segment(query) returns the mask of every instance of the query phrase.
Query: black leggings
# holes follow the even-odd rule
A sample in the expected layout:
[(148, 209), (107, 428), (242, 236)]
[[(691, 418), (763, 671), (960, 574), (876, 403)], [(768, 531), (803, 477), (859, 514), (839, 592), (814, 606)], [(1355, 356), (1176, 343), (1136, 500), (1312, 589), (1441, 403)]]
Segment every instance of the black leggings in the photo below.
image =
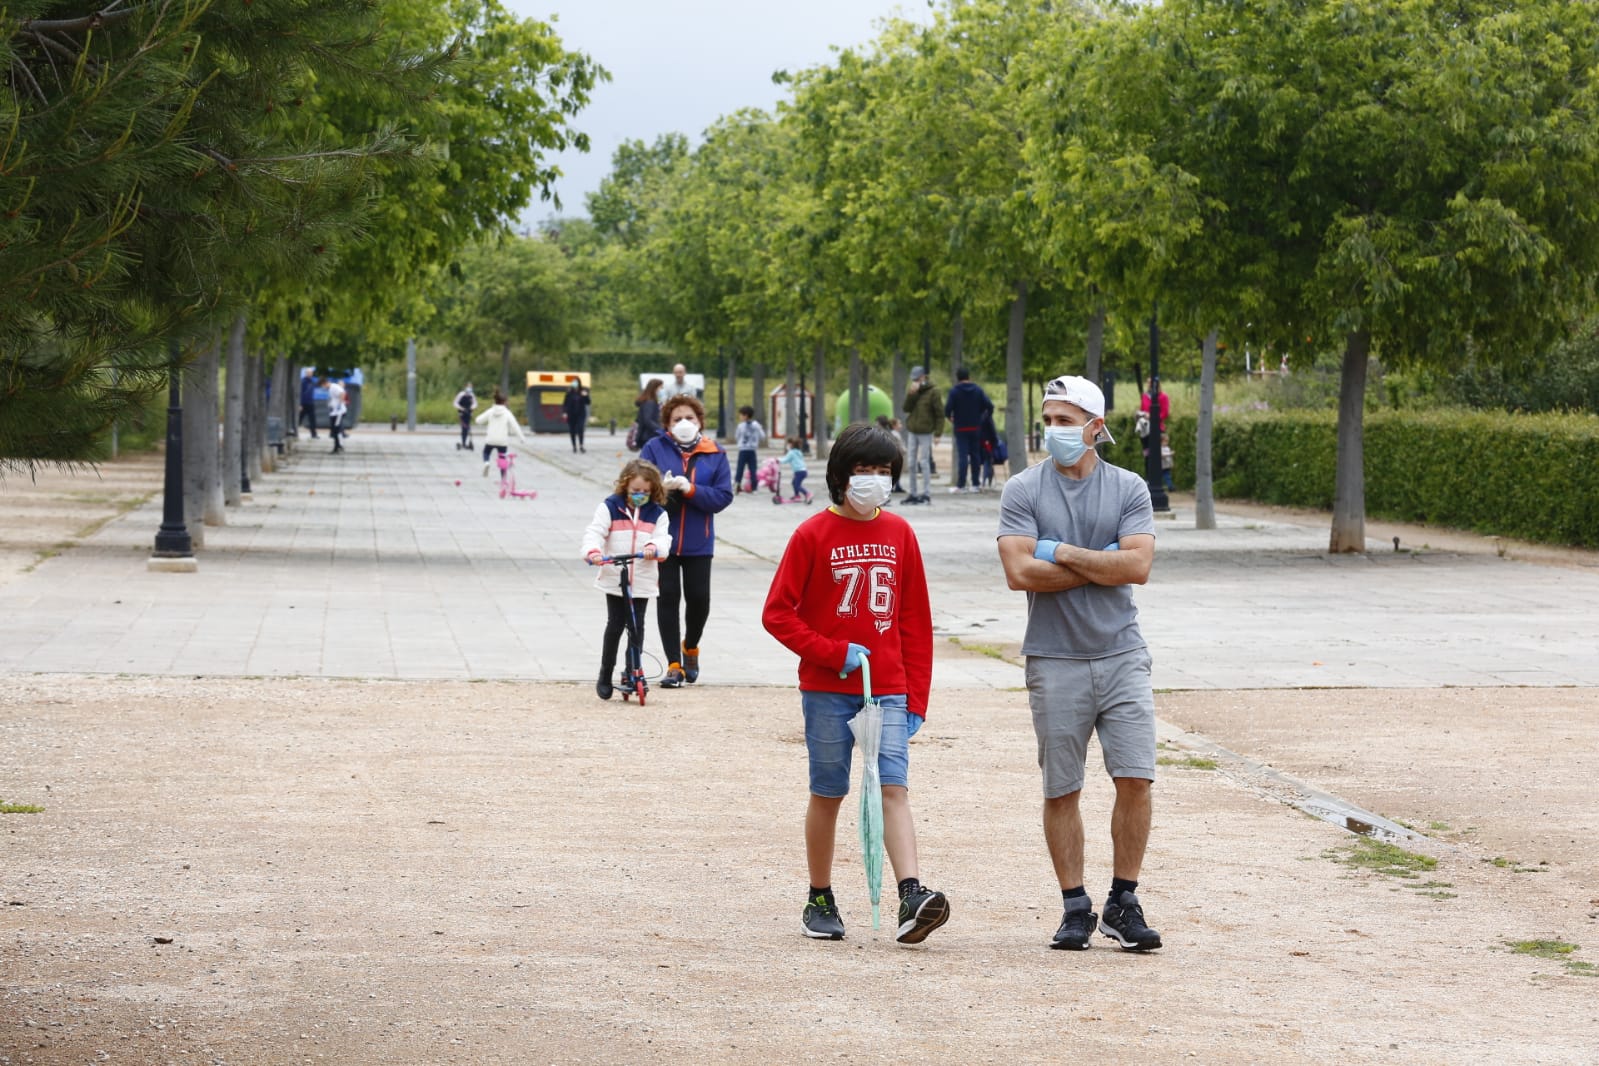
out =
[(586, 427), (580, 423), (578, 424), (569, 424), (569, 435), (574, 452), (584, 445), (585, 431)]
[(501, 455), (507, 454), (508, 446), (501, 446), (485, 444), (482, 451), (482, 461), (486, 463), (490, 461), (491, 453), (496, 451)]
[[(609, 678), (615, 669), (618, 657), (618, 648), (627, 628), (627, 604), (620, 594), (607, 594), (607, 622), (603, 641), (600, 676)], [(645, 631), (647, 600), (634, 598), (632, 604), (641, 650)]]
[[(712, 556), (680, 556), (672, 555), (659, 563), (659, 581), (658, 624), (661, 634), (666, 664), (681, 662), (681, 647), (698, 648), (710, 610)], [(684, 616), (686, 631), (679, 631), (679, 601), (685, 601)]]

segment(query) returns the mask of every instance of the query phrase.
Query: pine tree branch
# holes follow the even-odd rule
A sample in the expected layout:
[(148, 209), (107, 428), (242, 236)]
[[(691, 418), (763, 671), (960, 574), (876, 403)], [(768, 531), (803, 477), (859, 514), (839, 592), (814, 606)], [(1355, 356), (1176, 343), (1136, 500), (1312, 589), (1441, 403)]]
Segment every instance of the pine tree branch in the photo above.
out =
[(43, 19), (24, 20), (18, 24), (17, 33), (21, 35), (48, 32), (80, 33), (95, 30), (112, 23), (124, 21), (145, 8), (161, 6), (155, 3), (141, 4), (123, 9), (121, 0), (115, 1), (99, 11), (78, 18), (49, 20)]

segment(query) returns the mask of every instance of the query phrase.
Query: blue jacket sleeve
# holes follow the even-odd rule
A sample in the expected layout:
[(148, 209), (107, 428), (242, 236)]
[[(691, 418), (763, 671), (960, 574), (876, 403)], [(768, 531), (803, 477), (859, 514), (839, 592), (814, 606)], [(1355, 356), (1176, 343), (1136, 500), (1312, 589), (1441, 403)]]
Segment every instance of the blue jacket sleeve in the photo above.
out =
[(719, 449), (715, 454), (704, 456), (695, 466), (694, 474), (695, 492), (685, 499), (686, 504), (702, 512), (717, 513), (728, 507), (733, 498), (730, 466), (725, 451)]

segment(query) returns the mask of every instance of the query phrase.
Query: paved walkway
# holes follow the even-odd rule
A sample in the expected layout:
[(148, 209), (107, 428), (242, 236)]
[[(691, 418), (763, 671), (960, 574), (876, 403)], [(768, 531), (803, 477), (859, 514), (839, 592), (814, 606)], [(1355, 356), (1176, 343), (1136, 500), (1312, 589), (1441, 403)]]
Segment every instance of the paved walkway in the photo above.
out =
[[(209, 530), (198, 575), (148, 573), (144, 562), (161, 514), (159, 496), (0, 590), (0, 671), (588, 680), (596, 668), (604, 607), (577, 549), (581, 530), (624, 456), (620, 437), (593, 436), (588, 455), (571, 455), (564, 437), (536, 437), (521, 458), (522, 485), (538, 489), (537, 500), (503, 500), (444, 431), (395, 434), (377, 426), (354, 435), (345, 456), (303, 449), (288, 469), (262, 479), (253, 501), (230, 514), (229, 526)], [(1225, 517), (1221, 530), (1200, 532), (1183, 513), (1160, 528), (1155, 574), (1138, 597), (1160, 688), (1237, 688), (1310, 686), (1599, 685), (1599, 571), (1547, 567), (1477, 555), (1396, 553), (1385, 543), (1363, 557), (1327, 557), (1325, 528)], [(1020, 686), (1015, 650), (1024, 623), (1024, 598), (1006, 589), (993, 545), (998, 493), (979, 496), (936, 496), (932, 506), (902, 511), (919, 529), (929, 569), (939, 641), (934, 683), (943, 688)], [(792, 683), (795, 662), (759, 627), (759, 608), (789, 531), (813, 509), (773, 505), (765, 495), (739, 498), (720, 519), (712, 614), (703, 643), (704, 683)]]

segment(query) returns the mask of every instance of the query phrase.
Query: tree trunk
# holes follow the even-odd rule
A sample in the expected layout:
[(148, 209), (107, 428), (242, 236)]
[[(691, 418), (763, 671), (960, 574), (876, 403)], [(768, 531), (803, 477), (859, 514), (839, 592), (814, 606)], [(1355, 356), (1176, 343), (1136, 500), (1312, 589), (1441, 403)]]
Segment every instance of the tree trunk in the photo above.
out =
[(244, 460), (252, 481), (258, 481), (263, 473), (262, 455), (265, 435), (263, 358), (259, 352), (251, 352), (246, 358), (245, 435)]
[(812, 454), (818, 459), (825, 459), (828, 453), (828, 428), (826, 418), (826, 409), (825, 396), (828, 389), (825, 345), (819, 341), (814, 345), (813, 358), (813, 372), (815, 383), (812, 397), (810, 426), (813, 436), (814, 448)]
[[(785, 384), (784, 416), (782, 437), (798, 435), (799, 393), (800, 383), (794, 354), (790, 352), (787, 360)], [(774, 426), (772, 430), (774, 436), (779, 436)]]
[(510, 364), (512, 341), (506, 340), (502, 346), (501, 359), (501, 371), (499, 381), (499, 386), (509, 402), (510, 392), (509, 386), (510, 376)]
[(757, 361), (751, 366), (752, 380), (752, 390), (751, 405), (756, 412), (756, 419), (761, 422), (764, 428), (770, 430), (770, 416), (767, 410), (768, 406), (766, 375), (766, 366), (764, 361)]
[(891, 411), (893, 417), (902, 421), (904, 417), (903, 401), (908, 389), (908, 372), (902, 348), (896, 347), (893, 352), (891, 371)]
[(185, 522), (197, 548), (203, 545), (203, 526), (224, 524), (218, 437), (218, 376), (220, 357), (218, 339), (210, 339), (186, 371), (183, 411), (183, 449)]
[(1212, 439), (1218, 336), (1218, 331), (1212, 328), (1203, 341), (1198, 423), (1195, 441), (1195, 529), (1216, 529), (1212, 463)]
[(1028, 288), (1025, 280), (1016, 283), (1013, 301), (1010, 308), (1006, 360), (1007, 381), (1006, 386), (1006, 401), (1007, 409), (1005, 430), (1009, 470), (1013, 476), (1027, 469), (1026, 424), (1021, 415), (1024, 406), (1023, 379), (1024, 333)]
[(1102, 359), (1104, 327), (1106, 314), (1103, 304), (1096, 303), (1096, 308), (1089, 321), (1088, 332), (1085, 377), (1096, 385), (1102, 385)]
[(241, 312), (235, 316), (228, 334), (222, 456), (220, 474), (225, 506), (237, 506), (241, 501), (240, 473), (242, 469), (241, 458), (244, 439), (246, 379), (244, 343), (247, 317)]
[(736, 354), (728, 359), (726, 401), (722, 408), (725, 415), (718, 428), (722, 440), (730, 442), (734, 440), (734, 427), (738, 421), (736, 413), (738, 407), (736, 390), (738, 361)]
[(1363, 410), (1370, 340), (1369, 330), (1357, 330), (1347, 335), (1341, 376), (1337, 438), (1335, 496), (1329, 551), (1335, 553), (1363, 552), (1365, 548), (1364, 521), (1363, 434)]
[(865, 420), (867, 409), (864, 402), (864, 389), (862, 363), (859, 346), (855, 344), (850, 350), (847, 420), (839, 419), (842, 424), (854, 424)]
[(956, 373), (964, 364), (964, 323), (963, 314), (957, 310), (953, 318), (951, 333), (951, 361), (948, 385), (952, 386), (956, 380)]

